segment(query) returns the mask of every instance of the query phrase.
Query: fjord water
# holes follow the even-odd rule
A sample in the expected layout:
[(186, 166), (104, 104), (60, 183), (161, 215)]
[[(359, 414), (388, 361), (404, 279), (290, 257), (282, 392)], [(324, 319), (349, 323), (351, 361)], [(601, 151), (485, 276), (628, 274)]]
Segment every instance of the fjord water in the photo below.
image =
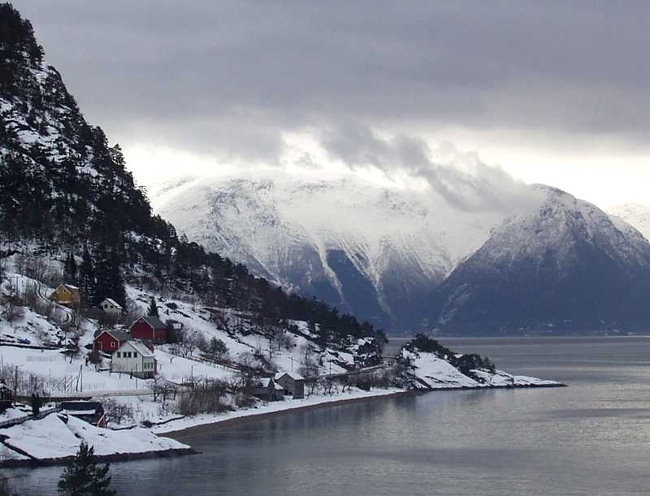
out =
[[(256, 420), (227, 428), (208, 428), (178, 437), (201, 451), (201, 455), (112, 464), (112, 474), (118, 494), (126, 496), (173, 495), (211, 496), (220, 494), (249, 495), (622, 495), (650, 494), (650, 338), (644, 337), (588, 338), (446, 339), (441, 342), (461, 352), (476, 352), (491, 356), (500, 368), (514, 372), (567, 382), (568, 388), (439, 392), (323, 408)], [(27, 494), (53, 494), (61, 468), (50, 467), (36, 470), (22, 469), (11, 471), (13, 485)]]

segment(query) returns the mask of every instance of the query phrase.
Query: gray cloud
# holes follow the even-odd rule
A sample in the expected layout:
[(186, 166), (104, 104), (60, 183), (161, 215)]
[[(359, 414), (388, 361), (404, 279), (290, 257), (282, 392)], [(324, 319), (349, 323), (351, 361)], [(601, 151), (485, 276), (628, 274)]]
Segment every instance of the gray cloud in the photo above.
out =
[(387, 138), (379, 137), (371, 128), (348, 124), (325, 133), (320, 143), (331, 157), (341, 161), (351, 168), (371, 166), (378, 168), (388, 175), (405, 172), (412, 176), (426, 180), (432, 190), (442, 197), (452, 206), (467, 211), (495, 209), (512, 212), (536, 201), (537, 193), (514, 179), (500, 168), (485, 164), (474, 154), (460, 154), (451, 144), (445, 144), (437, 150), (431, 150), (426, 142), (416, 137), (403, 135)]
[[(284, 131), (332, 128), (347, 120), (396, 129), (453, 126), (482, 130), (502, 129), (565, 140), (595, 139), (606, 134), (628, 143), (645, 145), (650, 124), (650, 67), (646, 62), (646, 47), (650, 45), (650, 2), (573, 1), (569, 2), (454, 1), (450, 2), (410, 1), (257, 2), (236, 0), (179, 2), (168, 0), (90, 2), (79, 0), (19, 0), (13, 4), (32, 20), (50, 62), (60, 70), (90, 120), (105, 127), (113, 140), (165, 143), (206, 153), (268, 158), (278, 155)], [(407, 141), (398, 146), (418, 161), (418, 147)]]

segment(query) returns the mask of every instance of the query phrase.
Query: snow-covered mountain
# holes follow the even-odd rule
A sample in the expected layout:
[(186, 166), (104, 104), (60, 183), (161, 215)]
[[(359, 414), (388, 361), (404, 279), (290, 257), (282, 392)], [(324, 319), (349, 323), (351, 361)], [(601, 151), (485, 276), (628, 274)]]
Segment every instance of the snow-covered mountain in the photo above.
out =
[(277, 171), (248, 174), (246, 178), (231, 176), (180, 180), (149, 190), (156, 211), (190, 239), (245, 265), (255, 273), (293, 290), (316, 296), (342, 309), (391, 329), (403, 329), (416, 323), (419, 309), (429, 304), (425, 298), (458, 264), (482, 245), (492, 228), (504, 220), (506, 213), (498, 211), (462, 211), (451, 206), (428, 188), (406, 188), (391, 184), (377, 184), (352, 174), (334, 179), (324, 179), (308, 175)]
[(650, 239), (650, 206), (636, 203), (624, 203), (608, 209), (608, 213), (621, 219), (634, 227), (644, 235), (646, 239)]
[(576, 330), (634, 327), (650, 321), (650, 313), (641, 311), (650, 295), (650, 247), (643, 235), (625, 221), (557, 189), (544, 186), (530, 186), (530, 201), (517, 210), (467, 211), (453, 207), (429, 188), (416, 189), (370, 182), (353, 175), (328, 180), (278, 171), (267, 173), (182, 180), (153, 190), (153, 202), (158, 212), (192, 240), (245, 264), (254, 272), (298, 292), (315, 296), (393, 331), (433, 327), (445, 332), (491, 332), (557, 328)]
[(559, 190), (547, 187), (538, 187), (547, 198), (534, 212), (513, 217), (494, 230), (488, 240), (478, 251), (457, 267), (437, 291), (438, 306), (431, 317), (438, 316), (438, 324), (442, 332), (482, 333), (503, 331), (548, 329), (583, 330), (630, 328), (647, 326), (650, 321), (650, 244), (638, 231), (618, 218), (611, 217), (593, 205)]

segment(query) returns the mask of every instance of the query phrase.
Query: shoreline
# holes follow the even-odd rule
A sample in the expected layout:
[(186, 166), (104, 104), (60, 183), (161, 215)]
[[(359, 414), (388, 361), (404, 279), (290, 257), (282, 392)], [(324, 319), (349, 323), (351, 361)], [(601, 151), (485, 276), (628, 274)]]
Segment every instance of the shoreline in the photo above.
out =
[(556, 388), (567, 387), (567, 384), (558, 383), (540, 384), (502, 385), (473, 387), (469, 386), (445, 387), (426, 389), (392, 390), (384, 390), (389, 392), (378, 394), (372, 394), (347, 398), (343, 397), (317, 402), (311, 404), (290, 406), (291, 407), (262, 411), (255, 409), (244, 410), (230, 413), (245, 413), (246, 414), (220, 419), (214, 417), (203, 422), (181, 428), (155, 432), (156, 434), (178, 440), (187, 435), (191, 435), (209, 429), (217, 429), (230, 427), (268, 417), (288, 414), (300, 411), (304, 411), (344, 404), (350, 404), (401, 396), (425, 394), (431, 392), (439, 392), (468, 390), (521, 389)]
[[(419, 395), (431, 392), (458, 391), (464, 390), (525, 389), (568, 387), (562, 383), (550, 383), (548, 384), (538, 384), (483, 386), (476, 387), (466, 386), (403, 390), (395, 389), (377, 391), (376, 393), (352, 394), (348, 398), (341, 394), (335, 397), (321, 397), (320, 400), (305, 404), (304, 400), (290, 400), (297, 403), (289, 405), (283, 405), (279, 402), (268, 403), (262, 407), (236, 411), (220, 415), (225, 418), (211, 416), (197, 419), (185, 417), (171, 422), (192, 424), (184, 426), (174, 426), (169, 430), (152, 428), (151, 432), (159, 436), (180, 440), (209, 430), (224, 429), (269, 417), (289, 414), (301, 411), (315, 410), (328, 407), (372, 401), (401, 396)], [(97, 460), (101, 462), (125, 462), (142, 459), (161, 458), (199, 454), (193, 447), (133, 453), (117, 453), (106, 455), (96, 455)], [(0, 468), (13, 468), (28, 467), (35, 468), (49, 466), (65, 465), (73, 456), (68, 457), (19, 460), (8, 460), (0, 461)]]
[(330, 399), (325, 401), (308, 404), (298, 405), (287, 408), (266, 411), (244, 410), (240, 412), (250, 412), (249, 414), (226, 418), (219, 420), (218, 419), (174, 430), (157, 433), (158, 435), (178, 440), (187, 435), (192, 435), (207, 430), (226, 428), (255, 421), (259, 419), (290, 414), (300, 411), (305, 411), (347, 404), (366, 402), (401, 396), (421, 394), (423, 391), (411, 390), (399, 390), (388, 392), (384, 394), (380, 394), (347, 398)]
[[(196, 454), (199, 452), (190, 447), (188, 448), (183, 448), (141, 452), (137, 453), (117, 453), (105, 455), (95, 455), (96, 460), (103, 463), (110, 462), (124, 462), (143, 459), (162, 458), (166, 458)], [(0, 468), (20, 468), (24, 467), (35, 468), (50, 466), (62, 466), (68, 463), (68, 461), (74, 458), (74, 454), (66, 457), (56, 458), (30, 459), (24, 460), (6, 460), (0, 462)]]

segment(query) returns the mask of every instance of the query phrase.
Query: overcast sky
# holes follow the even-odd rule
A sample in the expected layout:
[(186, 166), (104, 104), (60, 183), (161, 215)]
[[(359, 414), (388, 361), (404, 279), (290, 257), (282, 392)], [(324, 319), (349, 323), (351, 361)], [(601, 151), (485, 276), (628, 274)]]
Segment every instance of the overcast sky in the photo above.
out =
[[(276, 164), (295, 143), (317, 143), (333, 161), (359, 158), (359, 154), (341, 154), (340, 136), (374, 136), (391, 143), (412, 142), (432, 148), (447, 141), (463, 151), (476, 151), (484, 163), (500, 166), (519, 180), (552, 184), (603, 206), (624, 201), (650, 203), (647, 192), (650, 181), (650, 66), (648, 62), (650, 2), (471, 1), (288, 1), (278, 2), (149, 0), (98, 2), (83, 0), (21, 0), (13, 3), (32, 22), (49, 62), (58, 69), (90, 122), (103, 126), (112, 142), (120, 142), (137, 177), (144, 183), (171, 171), (210, 170), (228, 165)], [(369, 157), (385, 166), (389, 157)]]

